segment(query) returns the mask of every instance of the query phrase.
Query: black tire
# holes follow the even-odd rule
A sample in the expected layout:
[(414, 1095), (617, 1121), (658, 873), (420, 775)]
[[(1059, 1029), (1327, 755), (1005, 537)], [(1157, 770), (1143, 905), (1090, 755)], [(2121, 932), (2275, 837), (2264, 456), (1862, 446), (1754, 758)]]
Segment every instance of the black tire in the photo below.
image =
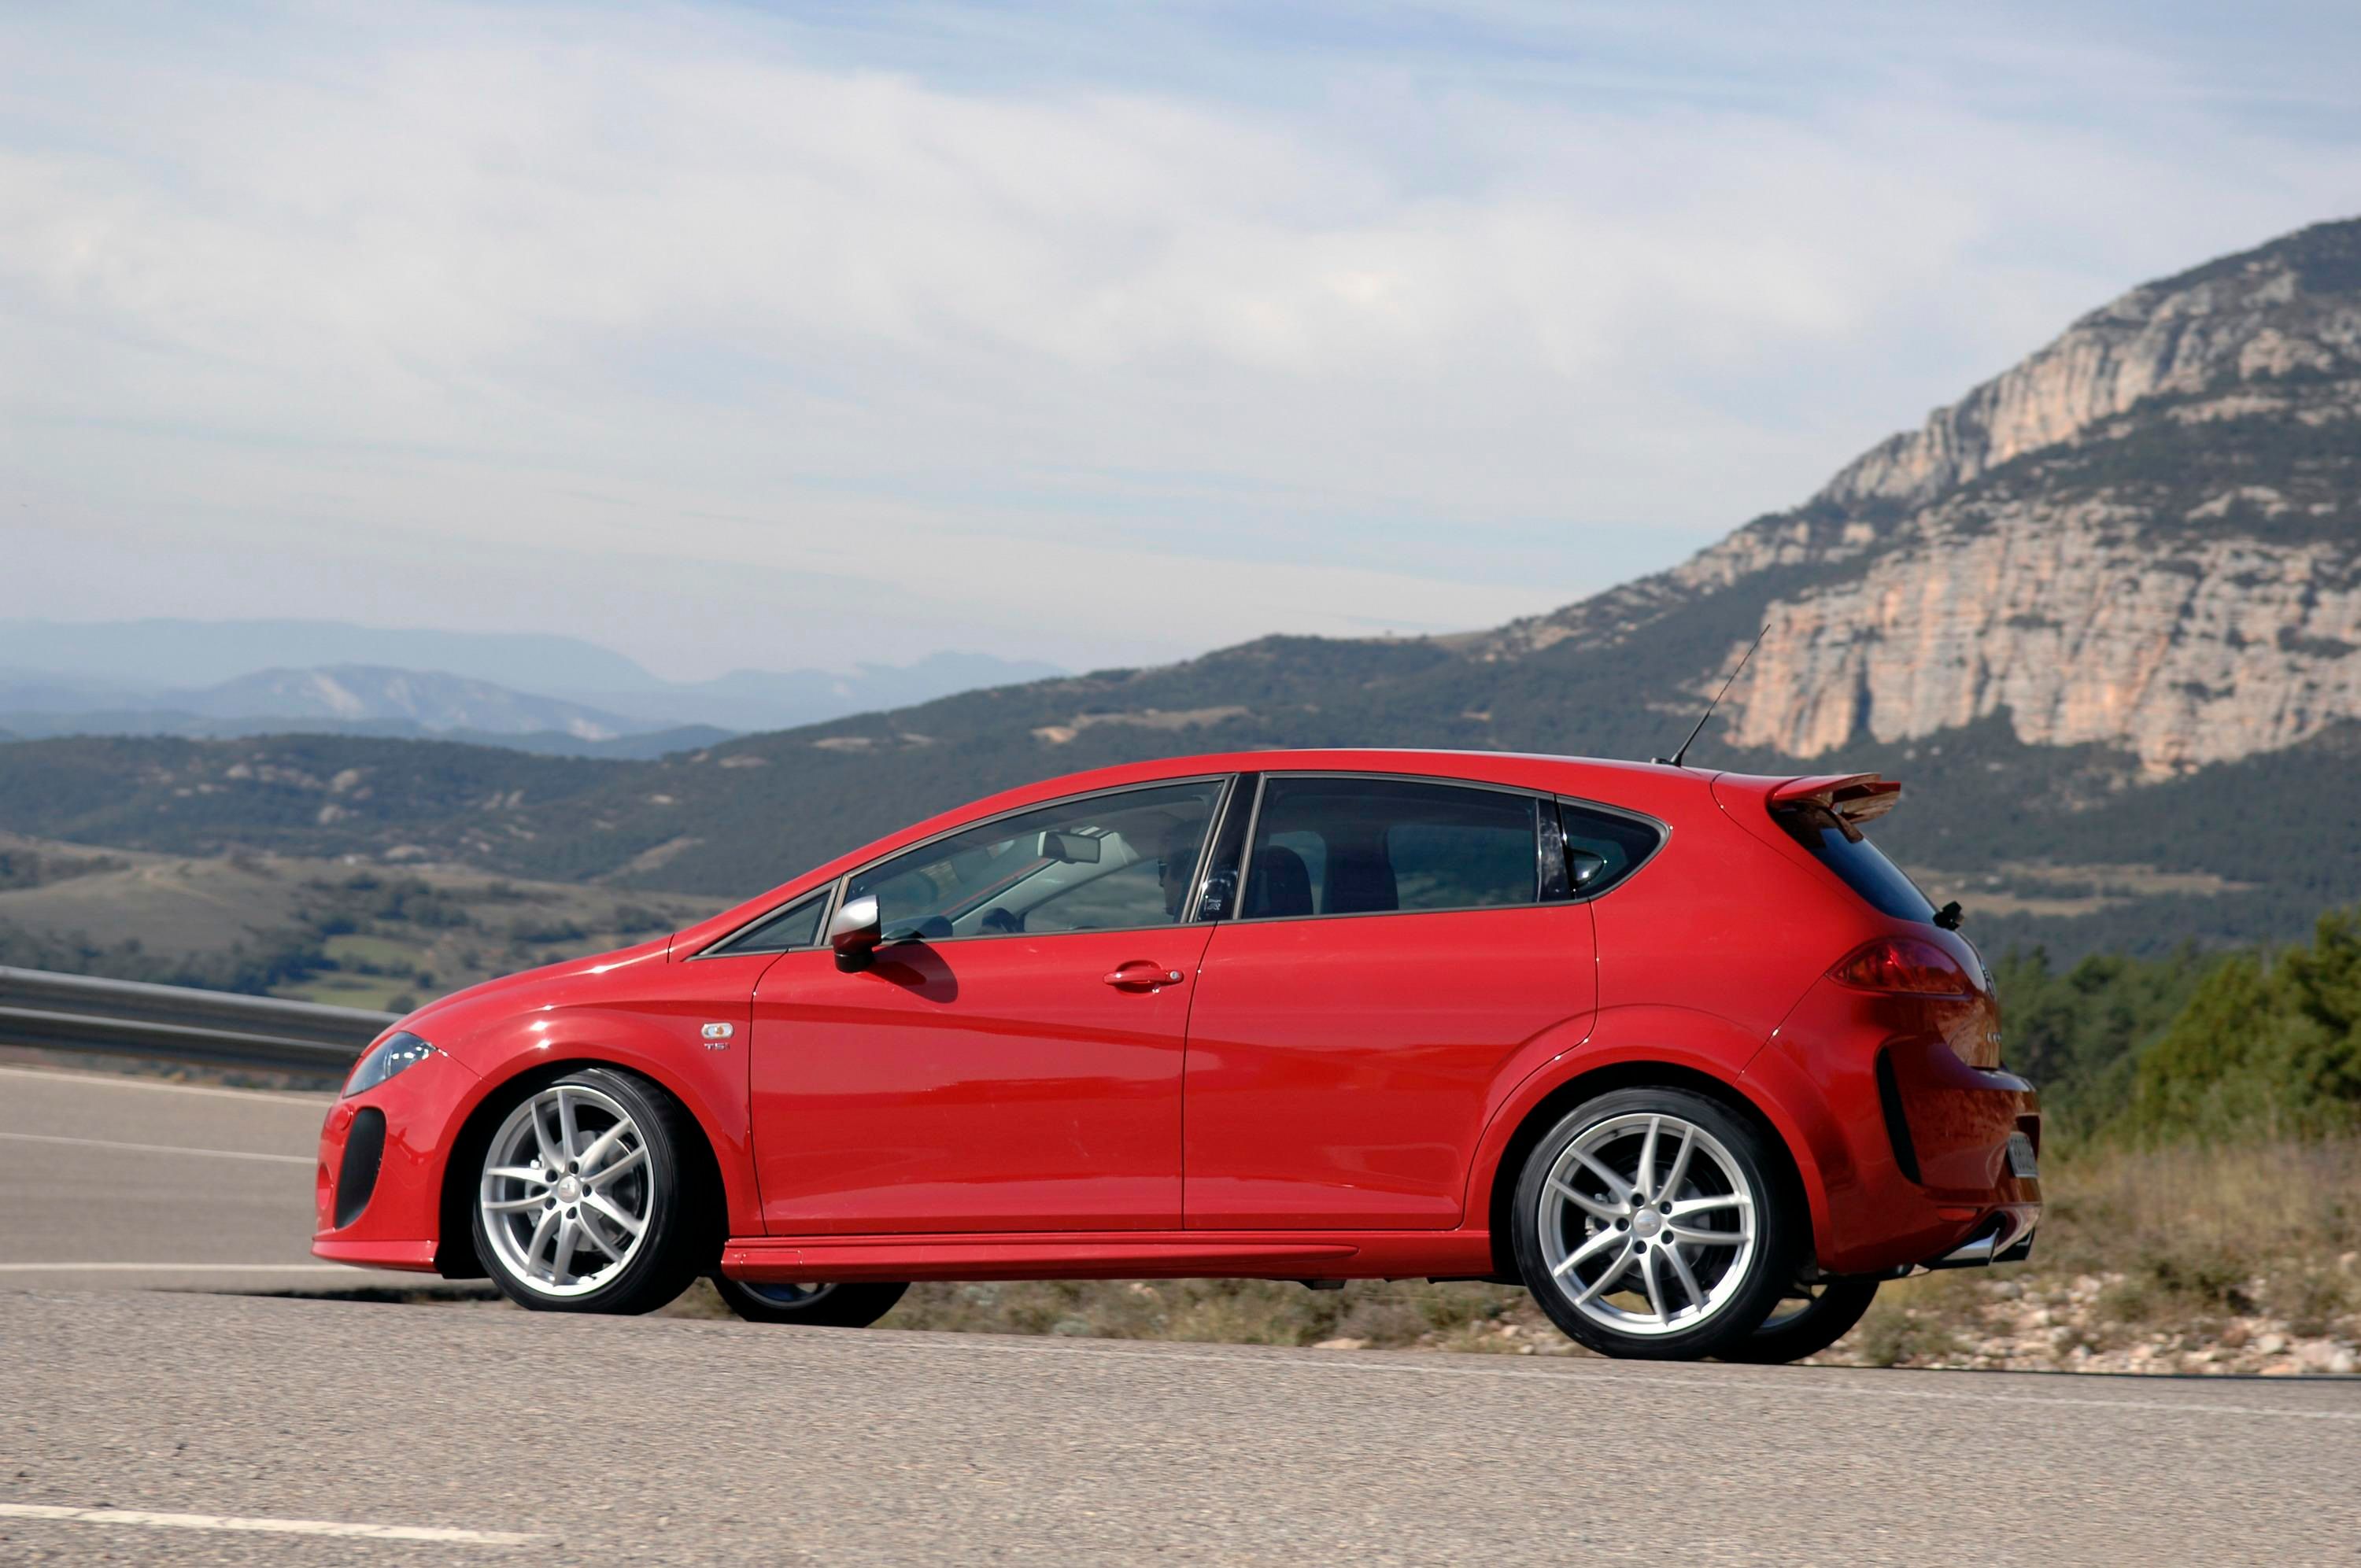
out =
[(477, 1197), (486, 1190), (483, 1171), (502, 1157), (499, 1131), (480, 1152), (470, 1200), (477, 1255), (497, 1287), (511, 1300), (527, 1310), (620, 1315), (646, 1313), (675, 1299), (715, 1262), (717, 1193), (713, 1191), (700, 1132), (687, 1111), (663, 1088), (628, 1072), (609, 1068), (585, 1068), (538, 1084), (511, 1102), (504, 1115), (510, 1118), (559, 1089), (577, 1089), (620, 1105), (635, 1128), (645, 1168), (643, 1234), (611, 1277), (578, 1294), (560, 1295), (519, 1275), (509, 1255), (494, 1242), (488, 1215)]
[(853, 1282), (817, 1285), (758, 1284), (715, 1276), (712, 1282), (724, 1301), (739, 1316), (751, 1321), (840, 1328), (866, 1328), (884, 1317), (908, 1290), (908, 1283)]
[(1730, 1362), (1767, 1365), (1787, 1364), (1827, 1349), (1857, 1325), (1874, 1299), (1880, 1282), (1876, 1277), (1825, 1277), (1816, 1280), (1793, 1284), (1773, 1305), (1769, 1316), (1748, 1336), (1719, 1354)]
[[(1686, 1090), (1637, 1087), (1600, 1095), (1565, 1116), (1532, 1149), (1520, 1176), (1510, 1211), (1511, 1239), (1521, 1274), (1541, 1308), (1571, 1339), (1604, 1355), (1642, 1359), (1696, 1359), (1724, 1354), (1763, 1324), (1785, 1285), (1795, 1279), (1808, 1226), (1764, 1133), (1719, 1102)], [(1662, 1143), (1666, 1128), (1695, 1129), (1687, 1160)], [(1570, 1175), (1552, 1182), (1553, 1172), (1579, 1141), (1599, 1164), (1569, 1163)], [(1648, 1201), (1630, 1202), (1642, 1163), (1651, 1163)], [(1661, 1289), (1642, 1298), (1636, 1288), (1642, 1268), (1653, 1269)], [(1677, 1234), (1732, 1237), (1691, 1247), (1678, 1241)], [(1642, 1162), (1650, 1125), (1659, 1127), (1655, 1158)], [(1600, 1171), (1620, 1176), (1611, 1190)]]

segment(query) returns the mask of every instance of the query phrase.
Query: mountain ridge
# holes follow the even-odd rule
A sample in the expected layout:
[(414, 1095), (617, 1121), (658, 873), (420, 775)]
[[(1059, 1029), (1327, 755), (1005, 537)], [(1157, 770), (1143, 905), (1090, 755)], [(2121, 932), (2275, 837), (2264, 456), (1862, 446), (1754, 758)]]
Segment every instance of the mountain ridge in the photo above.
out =
[[(1757, 630), (1770, 630), (1692, 757), (1701, 765), (1795, 772), (1874, 766), (1906, 777), (1912, 806), (1880, 826), (1881, 842), (1987, 914), (1989, 933), (2061, 946), (2290, 937), (2361, 879), (2361, 220), (2323, 225), (2125, 292), (1998, 377), (1856, 458), (1799, 506), (1761, 517), (1668, 570), (1489, 631), (1390, 641), (1271, 636), (1176, 663), (1007, 685), (730, 740), (652, 762), (517, 770), (456, 747), (409, 751), (312, 739), (124, 749), (22, 741), (0, 750), (0, 825), (55, 838), (224, 846), (241, 842), (451, 859), (533, 874), (716, 893), (752, 891), (891, 828), (1001, 787), (1112, 762), (1272, 746), (1430, 746), (1647, 757), (1673, 746)], [(27, 803), (47, 765), (57, 799)]]
[[(1460, 642), (1475, 656), (1513, 660), (1561, 642), (1603, 647), (1722, 592), (1784, 580), (1759, 599), (1764, 647), (1730, 693), (1730, 721), (1737, 743), (1811, 759), (1863, 736), (1888, 741), (1928, 735), (2006, 709), (2031, 743), (2121, 745), (2155, 776), (2297, 742), (2361, 710), (2361, 219), (2324, 224), (2136, 289), (2081, 318), (2034, 355), (1853, 460), (1802, 506), (1758, 518), (1668, 571)], [(1753, 630), (1689, 674), (1690, 694), (1709, 690)]]

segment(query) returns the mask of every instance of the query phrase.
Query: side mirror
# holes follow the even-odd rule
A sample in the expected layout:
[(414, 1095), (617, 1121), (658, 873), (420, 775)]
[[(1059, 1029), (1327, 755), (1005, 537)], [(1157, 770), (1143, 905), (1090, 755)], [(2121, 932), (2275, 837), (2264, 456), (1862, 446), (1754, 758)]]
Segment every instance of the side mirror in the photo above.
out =
[(881, 911), (874, 894), (848, 900), (836, 912), (828, 928), (828, 941), (839, 970), (849, 972), (865, 969), (873, 965), (874, 949), (882, 939)]

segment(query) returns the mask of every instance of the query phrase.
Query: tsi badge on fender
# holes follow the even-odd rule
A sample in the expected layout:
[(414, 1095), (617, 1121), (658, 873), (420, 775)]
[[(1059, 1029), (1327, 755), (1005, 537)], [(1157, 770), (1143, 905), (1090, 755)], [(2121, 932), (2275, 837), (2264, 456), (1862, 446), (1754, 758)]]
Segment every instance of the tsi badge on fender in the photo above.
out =
[(726, 1050), (734, 1033), (734, 1025), (729, 1023), (708, 1023), (702, 1025), (701, 1034), (707, 1049), (715, 1051)]

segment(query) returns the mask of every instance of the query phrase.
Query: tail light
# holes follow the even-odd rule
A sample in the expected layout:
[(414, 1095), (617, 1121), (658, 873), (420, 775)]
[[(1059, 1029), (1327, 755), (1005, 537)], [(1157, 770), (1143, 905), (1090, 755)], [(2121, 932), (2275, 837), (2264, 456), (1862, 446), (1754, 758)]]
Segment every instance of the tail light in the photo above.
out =
[(1871, 942), (1844, 958), (1828, 972), (1837, 982), (1860, 990), (1887, 993), (1962, 997), (1973, 994), (1974, 983), (1966, 970), (1944, 949), (1929, 942), (1908, 937), (1885, 937)]

